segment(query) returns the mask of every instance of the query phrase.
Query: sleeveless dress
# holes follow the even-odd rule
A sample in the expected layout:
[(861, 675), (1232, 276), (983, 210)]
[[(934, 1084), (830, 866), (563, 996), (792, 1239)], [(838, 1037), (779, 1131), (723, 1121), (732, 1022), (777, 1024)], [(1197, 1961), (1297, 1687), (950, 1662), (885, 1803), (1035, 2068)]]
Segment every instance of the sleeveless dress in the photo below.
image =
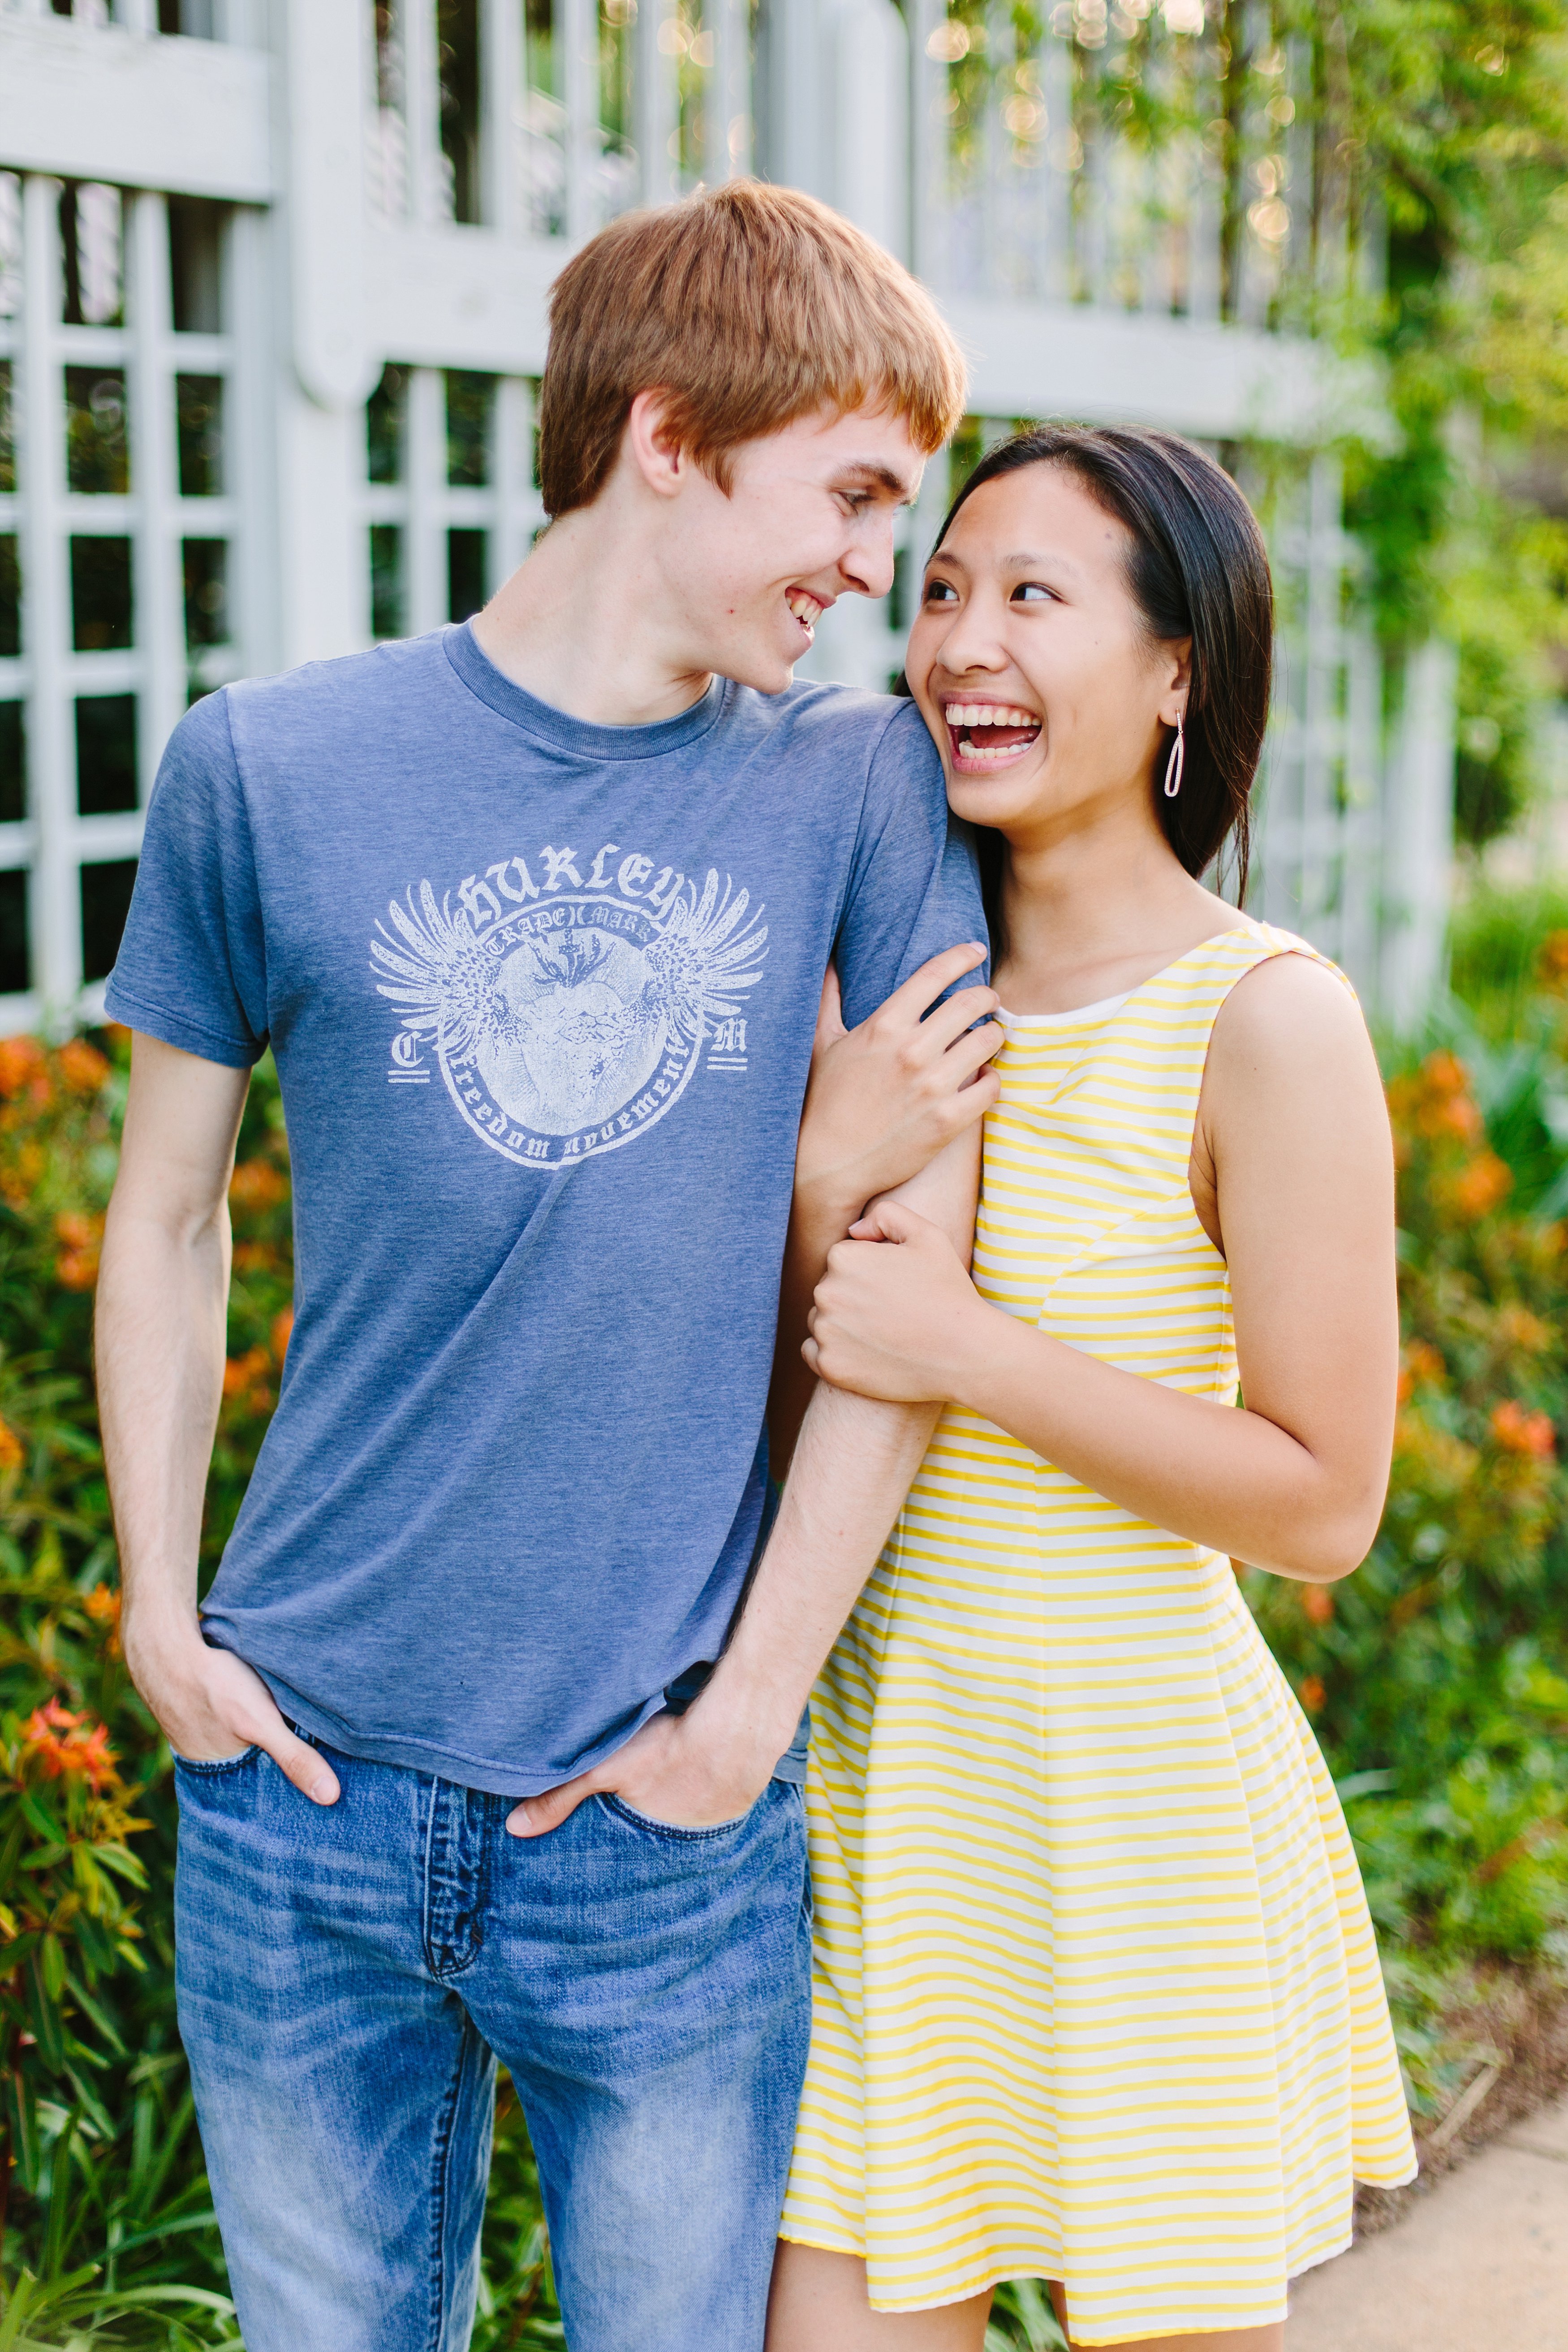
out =
[[(815, 1696), (808, 1798), (817, 1923), (813, 2040), (781, 2235), (865, 2257), (872, 2305), (893, 2312), (958, 2302), (1013, 2275), (1064, 2281), (1076, 2339), (1088, 2346), (1282, 2320), (1287, 2279), (1349, 2245), (1354, 2179), (1391, 2186), (1414, 2177), (1414, 2150), (1367, 1907), (1341, 1808), (1308, 1724), (1249, 1615), (1228, 1559), (1135, 1518), (971, 1412), (950, 1406)], [(986, 1300), (1125, 1370), (1233, 1405), (1238, 1381), (1227, 1267), (1196, 1217), (1188, 1159), (1211, 1029), (1229, 989), (1264, 959), (1315, 950), (1244, 918), (1121, 999), (1066, 1015), (1009, 1020), (987, 1136), (973, 1271)]]

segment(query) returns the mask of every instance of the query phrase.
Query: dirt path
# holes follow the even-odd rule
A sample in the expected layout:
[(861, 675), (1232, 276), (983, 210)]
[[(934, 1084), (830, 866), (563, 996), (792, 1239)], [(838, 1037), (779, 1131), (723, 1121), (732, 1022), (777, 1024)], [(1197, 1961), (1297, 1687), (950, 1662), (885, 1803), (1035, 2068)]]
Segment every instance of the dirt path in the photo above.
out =
[(1302, 2278), (1293, 2292), (1287, 2352), (1568, 2352), (1568, 2096), (1514, 2124), (1477, 2156), (1410, 2206), (1403, 2217), (1333, 2263)]

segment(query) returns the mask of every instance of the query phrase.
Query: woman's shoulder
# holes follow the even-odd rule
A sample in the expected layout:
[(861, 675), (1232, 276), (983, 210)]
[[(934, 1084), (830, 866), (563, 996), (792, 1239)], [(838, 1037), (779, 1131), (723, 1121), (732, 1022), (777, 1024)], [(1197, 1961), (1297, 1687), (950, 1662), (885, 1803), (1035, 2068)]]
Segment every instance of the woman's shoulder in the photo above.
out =
[(1270, 950), (1240, 974), (1218, 1010), (1209, 1049), (1205, 1093), (1234, 1092), (1256, 1109), (1263, 1097), (1283, 1091), (1296, 1098), (1329, 1096), (1346, 1084), (1379, 1085), (1375, 1053), (1359, 1003), (1346, 975), (1301, 940), (1258, 926)]

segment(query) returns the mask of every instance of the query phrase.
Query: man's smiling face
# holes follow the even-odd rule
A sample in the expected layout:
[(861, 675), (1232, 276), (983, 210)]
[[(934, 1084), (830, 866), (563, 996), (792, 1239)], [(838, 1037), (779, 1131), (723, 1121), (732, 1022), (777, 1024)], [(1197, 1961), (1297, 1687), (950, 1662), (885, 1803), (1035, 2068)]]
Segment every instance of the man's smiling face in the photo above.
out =
[(817, 620), (842, 593), (884, 596), (894, 582), (894, 520), (917, 493), (925, 461), (901, 416), (864, 410), (807, 417), (732, 452), (728, 495), (700, 468), (690, 466), (662, 536), (658, 568), (675, 611), (684, 615), (692, 670), (710, 670), (769, 694), (782, 690), (811, 642)]

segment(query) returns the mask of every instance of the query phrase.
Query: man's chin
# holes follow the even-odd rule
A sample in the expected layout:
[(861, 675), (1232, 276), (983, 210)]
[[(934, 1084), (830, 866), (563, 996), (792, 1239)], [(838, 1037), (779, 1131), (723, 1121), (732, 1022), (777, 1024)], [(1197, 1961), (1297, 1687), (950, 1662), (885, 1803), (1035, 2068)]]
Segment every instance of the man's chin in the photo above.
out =
[(781, 693), (794, 682), (795, 661), (784, 659), (775, 655), (753, 656), (737, 664), (732, 653), (730, 666), (721, 667), (721, 673), (739, 684), (768, 697)]

